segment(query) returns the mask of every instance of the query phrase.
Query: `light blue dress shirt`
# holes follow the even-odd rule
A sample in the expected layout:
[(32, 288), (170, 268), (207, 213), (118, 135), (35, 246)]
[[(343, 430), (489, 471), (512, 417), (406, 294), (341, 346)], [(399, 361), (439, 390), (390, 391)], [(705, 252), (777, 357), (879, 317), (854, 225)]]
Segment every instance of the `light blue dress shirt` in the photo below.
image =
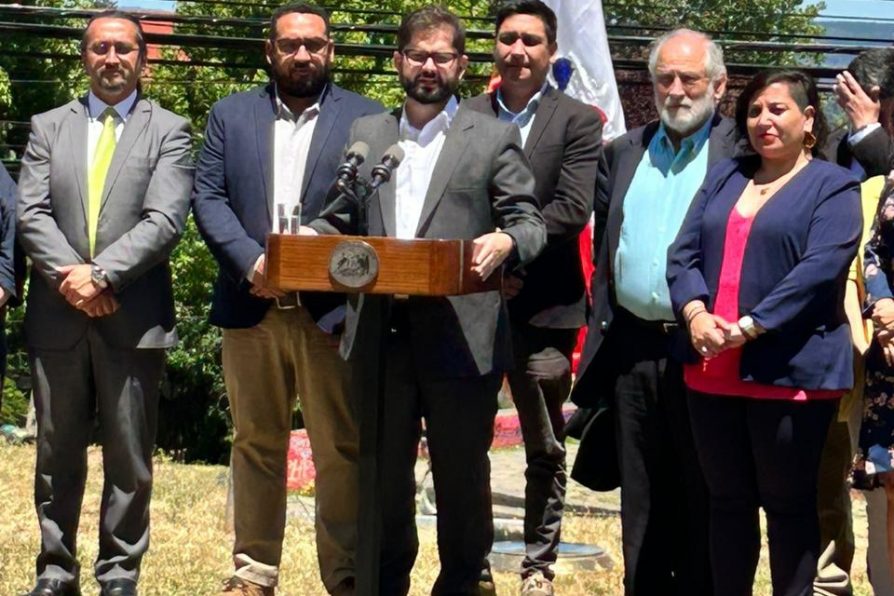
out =
[(637, 168), (624, 199), (622, 223), (618, 248), (614, 262), (615, 295), (619, 305), (642, 319), (673, 321), (674, 317), (666, 279), (667, 249), (678, 233), (690, 204), (706, 175), (708, 163), (708, 142), (711, 126), (710, 119), (704, 126), (681, 142), (679, 151), (675, 152), (663, 123), (652, 139)]
[(498, 88), (497, 93), (498, 118), (503, 121), (515, 123), (520, 130), (523, 148), (533, 123), (535, 116), (543, 95), (549, 86), (546, 82), (541, 89), (530, 99), (526, 106), (521, 112), (515, 113), (508, 109), (504, 103), (501, 91)]

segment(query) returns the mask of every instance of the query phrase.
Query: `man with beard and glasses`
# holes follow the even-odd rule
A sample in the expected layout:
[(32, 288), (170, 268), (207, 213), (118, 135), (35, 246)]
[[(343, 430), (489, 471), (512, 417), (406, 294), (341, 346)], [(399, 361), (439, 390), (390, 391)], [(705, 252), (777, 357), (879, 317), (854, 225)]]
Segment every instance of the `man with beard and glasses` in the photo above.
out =
[[(499, 290), (459, 296), (436, 297), (357, 295), (350, 298), (342, 354), (376, 368), (380, 353), (387, 354), (382, 375), (383, 411), (376, 465), (376, 488), (369, 491), (370, 498), (382, 498), (375, 512), (380, 530), (378, 593), (389, 596), (406, 594), (419, 545), (414, 521), (415, 491), (414, 465), (424, 418), (436, 494), (438, 542), (441, 566), (432, 594), (478, 594), (493, 536), (488, 450), (492, 440), (498, 388), (511, 360), (507, 310)], [(464, 30), (458, 19), (444, 8), (429, 6), (407, 14), (399, 27), (393, 61), (407, 95), (402, 109), (356, 120), (349, 140), (369, 143), (371, 155), (380, 155), (396, 142), (406, 154), (391, 180), (380, 187), (378, 198), (369, 205), (369, 235), (402, 238), (463, 239), (474, 240), (473, 271), (482, 278), (499, 274), (502, 263), (526, 264), (545, 246), (546, 230), (534, 196), (534, 179), (523, 151), (518, 127), (459, 106), (454, 95), (467, 65)], [(340, 195), (307, 232), (352, 234), (357, 232), (355, 203)], [(362, 387), (364, 404), (376, 401), (376, 382), (365, 382)], [(370, 176), (370, 166), (364, 165), (360, 174)], [(364, 416), (363, 425), (376, 424)]]
[(334, 52), (326, 11), (303, 3), (279, 7), (272, 15), (266, 53), (273, 80), (266, 87), (226, 97), (212, 108), (197, 168), (193, 205), (197, 225), (219, 265), (211, 312), (211, 322), (222, 328), (222, 363), (234, 430), (231, 464), (234, 490), (234, 575), (225, 583), (224, 594), (272, 595), (278, 580), (286, 513), (286, 467), (293, 409), (299, 397), (316, 467), (316, 538), (321, 577), (326, 588), (332, 594), (353, 594), (358, 492), (358, 426), (347, 388), (351, 371), (335, 349), (344, 313), (344, 296), (287, 293), (269, 285), (265, 277), (265, 242), (268, 234), (291, 226), (295, 217), (308, 222), (319, 215), (336, 174), (351, 123), (356, 117), (382, 111), (381, 105), (335, 86), (329, 78)]
[(164, 369), (165, 349), (176, 345), (175, 314), (169, 256), (184, 230), (193, 178), (189, 122), (141, 96), (138, 79), (146, 62), (146, 42), (138, 19), (124, 12), (106, 11), (91, 16), (81, 42), (81, 58), (90, 83), (87, 95), (33, 118), (19, 178), (17, 211), (18, 239), (32, 263), (25, 320), (38, 429), (35, 498), (40, 537), (36, 585), (28, 596), (71, 596), (80, 594), (77, 534), (87, 472), (87, 446), (95, 438), (102, 446), (103, 488), (100, 506), (98, 551), (93, 571), (104, 596), (136, 596), (142, 559), (150, 544), (149, 518), (153, 476), (152, 467), (160, 383)]
[(595, 406), (607, 397), (615, 410), (621, 487), (625, 592), (628, 596), (673, 595), (698, 596), (712, 594), (707, 545), (708, 516), (706, 487), (691, 435), (681, 365), (669, 358), (669, 345), (677, 325), (671, 306), (665, 275), (668, 245), (673, 241), (690, 204), (712, 163), (734, 155), (737, 142), (735, 124), (714, 111), (727, 86), (722, 50), (705, 34), (680, 28), (657, 39), (650, 50), (649, 65), (660, 120), (628, 132), (606, 146), (602, 183), (596, 185), (593, 300), (588, 336), (572, 397), (578, 405)]

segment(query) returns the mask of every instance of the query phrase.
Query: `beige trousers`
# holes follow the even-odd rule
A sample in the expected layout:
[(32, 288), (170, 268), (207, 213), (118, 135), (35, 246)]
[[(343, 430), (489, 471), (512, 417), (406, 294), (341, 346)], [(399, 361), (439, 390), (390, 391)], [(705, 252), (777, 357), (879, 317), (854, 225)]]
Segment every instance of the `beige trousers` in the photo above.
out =
[(337, 353), (337, 339), (321, 331), (304, 308), (280, 309), (272, 306), (263, 320), (251, 329), (223, 329), (223, 369), (234, 428), (234, 437), (231, 461), (234, 490), (235, 574), (257, 584), (273, 586), (277, 583), (286, 515), (287, 453), (295, 400), (300, 399), (301, 410), (311, 445), (316, 471), (316, 539), (321, 578), (330, 592), (343, 580), (354, 576), (358, 487), (358, 428), (354, 405), (349, 400), (350, 369)]

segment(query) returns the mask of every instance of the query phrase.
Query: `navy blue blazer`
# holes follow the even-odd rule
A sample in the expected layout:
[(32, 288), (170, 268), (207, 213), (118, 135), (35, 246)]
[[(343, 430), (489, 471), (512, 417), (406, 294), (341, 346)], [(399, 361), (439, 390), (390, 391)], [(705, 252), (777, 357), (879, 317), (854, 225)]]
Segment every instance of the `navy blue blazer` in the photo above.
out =
[[(853, 381), (852, 356), (850, 333), (843, 305), (847, 271), (857, 252), (862, 226), (859, 184), (848, 170), (815, 158), (771, 198), (755, 216), (745, 250), (740, 283), (739, 316), (749, 315), (768, 332), (744, 345), (740, 373), (743, 380), (790, 387), (831, 390), (851, 388)], [(728, 217), (760, 161), (752, 156), (718, 163), (709, 172), (686, 217), (675, 242), (668, 249), (667, 277), (674, 310), (678, 315), (691, 300), (703, 300), (711, 311), (717, 294)], [(676, 356), (691, 363), (698, 358), (687, 339), (676, 344)]]
[(13, 304), (16, 304), (17, 293), (17, 275), (18, 271), (15, 246), (15, 211), (17, 186), (4, 167), (0, 164), (0, 285), (6, 293), (10, 294)]
[[(193, 196), (193, 212), (200, 231), (219, 265), (219, 273), (214, 286), (210, 319), (212, 324), (226, 328), (246, 328), (259, 324), (273, 301), (252, 296), (246, 275), (265, 249), (266, 236), (272, 228), (273, 200), (273, 134), (276, 112), (273, 83), (263, 87), (225, 97), (213, 106), (206, 129), (204, 143), (197, 163)], [(350, 126), (357, 117), (382, 112), (384, 108), (378, 103), (330, 84), (321, 99), (320, 110), (309, 150), (302, 190), (302, 224), (319, 216), (335, 177), (335, 171), (342, 160)], [(302, 294), (302, 302), (317, 319), (333, 308), (333, 295)]]

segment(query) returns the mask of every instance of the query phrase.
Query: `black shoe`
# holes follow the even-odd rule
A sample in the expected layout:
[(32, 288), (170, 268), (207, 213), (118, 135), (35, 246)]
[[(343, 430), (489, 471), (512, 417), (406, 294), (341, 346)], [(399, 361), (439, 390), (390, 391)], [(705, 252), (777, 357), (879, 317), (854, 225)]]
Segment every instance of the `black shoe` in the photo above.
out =
[(124, 579), (116, 579), (107, 582), (103, 585), (99, 596), (138, 596), (136, 581)]
[(39, 579), (32, 590), (23, 596), (82, 596), (78, 584), (74, 584), (57, 579)]

